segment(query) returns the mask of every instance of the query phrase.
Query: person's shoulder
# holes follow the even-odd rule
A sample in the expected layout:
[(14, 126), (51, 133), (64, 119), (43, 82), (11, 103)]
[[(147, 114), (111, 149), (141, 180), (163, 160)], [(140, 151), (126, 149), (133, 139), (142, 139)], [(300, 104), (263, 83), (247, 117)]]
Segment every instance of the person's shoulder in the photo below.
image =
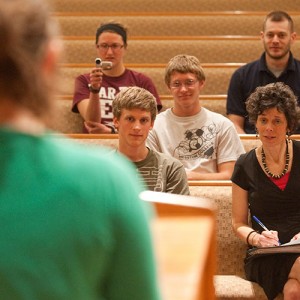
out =
[(171, 112), (171, 108), (169, 108), (157, 114), (154, 124), (155, 124), (156, 121), (160, 121), (170, 117), (171, 116), (172, 116)]
[(151, 79), (148, 76), (141, 72), (139, 72), (135, 70), (126, 68), (126, 69), (125, 73), (126, 72), (128, 76), (132, 76), (136, 78), (143, 79)]
[(89, 73), (83, 73), (85, 74), (80, 74), (75, 78), (78, 80), (83, 80), (88, 81), (89, 79)]
[(300, 69), (300, 60), (294, 57), (293, 56), (292, 62), (296, 65), (298, 70)]
[(250, 150), (249, 151), (244, 153), (240, 155), (236, 162), (236, 164), (240, 164), (242, 165), (250, 161), (252, 164), (255, 155), (256, 155), (255, 151), (257, 150), (255, 148)]
[(297, 152), (298, 150), (300, 153), (300, 140), (292, 140), (294, 146)]
[(246, 74), (250, 72), (252, 73), (254, 70), (258, 69), (261, 64), (261, 62), (263, 58), (261, 56), (259, 59), (252, 61), (241, 66), (234, 71), (233, 76), (241, 75)]
[(210, 110), (204, 107), (202, 107), (204, 113), (216, 122), (220, 122), (224, 123), (228, 125), (232, 125), (232, 123), (228, 118), (221, 114)]

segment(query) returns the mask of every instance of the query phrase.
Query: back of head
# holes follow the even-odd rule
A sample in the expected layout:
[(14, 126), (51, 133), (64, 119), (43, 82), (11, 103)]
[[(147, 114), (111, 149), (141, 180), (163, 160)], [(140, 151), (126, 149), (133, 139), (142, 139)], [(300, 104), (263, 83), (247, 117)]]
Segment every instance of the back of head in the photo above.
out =
[(129, 110), (136, 109), (140, 109), (151, 113), (151, 120), (154, 121), (156, 117), (157, 113), (157, 105), (155, 97), (147, 90), (137, 86), (133, 86), (122, 90), (119, 92), (113, 101), (113, 115), (118, 119), (120, 119), (123, 108)]
[(42, 69), (47, 48), (54, 35), (57, 35), (57, 28), (56, 24), (50, 15), (50, 12), (45, 0), (0, 0), (0, 100), (8, 100), (18, 106), (26, 108), (39, 117), (45, 115), (50, 105), (49, 96), (53, 82), (47, 76), (43, 76)]
[(168, 87), (170, 86), (171, 75), (176, 72), (185, 74), (186, 73), (194, 73), (199, 81), (204, 81), (205, 79), (205, 75), (203, 70), (198, 59), (194, 56), (186, 55), (182, 54), (176, 56), (171, 59), (167, 65), (165, 72), (165, 82)]
[(281, 22), (287, 20), (289, 23), (290, 27), (290, 31), (293, 32), (294, 32), (294, 23), (290, 15), (287, 13), (283, 11), (272, 11), (266, 16), (263, 25), (263, 31), (265, 31), (266, 23), (269, 20), (273, 22)]

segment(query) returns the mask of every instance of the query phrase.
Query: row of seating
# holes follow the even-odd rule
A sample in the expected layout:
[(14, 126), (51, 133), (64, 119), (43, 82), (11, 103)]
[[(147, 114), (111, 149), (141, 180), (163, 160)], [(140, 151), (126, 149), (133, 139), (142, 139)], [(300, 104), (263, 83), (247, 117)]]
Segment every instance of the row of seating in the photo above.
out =
[[(215, 95), (226, 94), (229, 82), (232, 75), (235, 70), (244, 64), (238, 63), (240, 64), (203, 64), (203, 68), (206, 75), (206, 83), (202, 92), (203, 95)], [(59, 95), (72, 95), (74, 90), (74, 81), (77, 76), (84, 73), (89, 73), (94, 64), (85, 65), (75, 64), (70, 65), (63, 65), (60, 71), (61, 72), (60, 89)], [(157, 90), (160, 95), (169, 95), (170, 93), (164, 81), (164, 76), (166, 64), (162, 64), (154, 65), (149, 64), (145, 65), (141, 64), (126, 64), (126, 66), (137, 71), (145, 74), (151, 78), (156, 86)]]
[[(220, 35), (255, 36), (259, 34), (262, 29), (262, 25), (265, 17), (266, 12), (195, 12), (191, 14), (183, 13), (170, 14), (152, 13), (143, 14), (133, 12), (129, 15), (120, 13), (110, 13), (110, 14), (98, 12), (94, 13), (87, 13), (77, 12), (69, 13), (63, 12), (54, 14), (59, 22), (63, 36), (94, 36), (95, 29), (102, 23), (109, 22), (113, 20), (124, 24), (128, 29), (129, 38), (136, 37), (183, 36), (190, 36), (192, 37), (202, 35), (210, 36), (211, 35)], [(292, 12), (291, 15), (292, 16), (296, 27), (300, 27), (300, 16), (298, 12)], [(145, 23), (145, 16), (147, 20)]]
[[(117, 149), (118, 145), (118, 135), (116, 134), (76, 134), (71, 133), (67, 134), (54, 134), (54, 137), (60, 139), (64, 139), (68, 137), (77, 142), (85, 146), (101, 146), (108, 147), (113, 149)], [(246, 151), (248, 151), (254, 148), (259, 146), (261, 143), (259, 139), (255, 135), (246, 134), (242, 135), (239, 135), (243, 145)], [(296, 140), (300, 140), (300, 135), (293, 135), (292, 138)]]
[[(215, 292), (217, 299), (251, 299), (262, 300), (266, 299), (262, 289), (256, 284), (246, 280), (243, 268), (243, 261), (247, 246), (235, 236), (232, 230), (231, 219), (231, 204), (232, 200), (231, 187), (231, 181), (227, 180), (212, 181), (208, 180), (206, 181), (189, 181), (191, 195), (209, 200), (211, 204), (215, 205), (217, 209), (216, 220), (216, 240), (217, 244), (216, 255), (216, 267), (214, 281)], [(113, 149), (117, 147), (118, 141), (118, 136), (109, 134), (96, 135), (78, 134), (72, 134), (67, 136), (84, 146), (91, 147), (105, 146)], [(253, 135), (241, 135), (240, 137), (246, 149), (249, 150), (259, 145), (259, 140)], [(55, 134), (54, 137), (66, 142), (66, 135)], [(300, 139), (300, 135), (294, 135), (292, 139)], [(193, 268), (189, 271), (193, 274)], [(168, 287), (173, 291), (174, 287)], [(277, 299), (283, 299), (280, 295)], [(178, 269), (178, 276), (181, 274)], [(183, 289), (174, 288), (181, 291)], [(194, 298), (184, 298), (187, 299), (196, 299)], [(172, 299), (180, 299), (176, 297)], [(183, 257), (186, 254), (182, 253)], [(164, 299), (171, 299), (167, 297)], [(168, 283), (170, 284), (171, 278)]]
[[(259, 58), (264, 49), (258, 36), (242, 37), (221, 36), (213, 37), (209, 36), (189, 37), (190, 36), (182, 37), (169, 37), (163, 36), (152, 39), (147, 38), (143, 39), (130, 39), (125, 59), (125, 63), (138, 64), (165, 64), (174, 56), (178, 54), (189, 54), (198, 57), (201, 63), (245, 63)], [(69, 38), (65, 37), (64, 44), (66, 56), (63, 62), (76, 64), (85, 63), (93, 63), (96, 55), (95, 42), (94, 38), (84, 37)], [(293, 51), (296, 58), (300, 56), (300, 40), (296, 41), (293, 46)]]
[[(55, 113), (52, 119), (50, 124), (51, 128), (57, 131), (64, 133), (82, 133), (83, 123), (83, 119), (79, 114), (71, 112), (72, 101), (72, 97), (73, 96), (69, 95), (65, 97), (58, 97), (55, 102)], [(200, 97), (201, 104), (206, 108), (224, 115), (226, 115), (226, 95), (205, 95), (204, 97)], [(170, 96), (166, 96), (160, 97), (164, 108), (172, 107), (173, 101)]]
[[(75, 72), (92, 67), (95, 56), (93, 33), (96, 26), (97, 13), (106, 14), (107, 19), (116, 19), (112, 12), (118, 12), (125, 17), (135, 12), (140, 12), (144, 25), (136, 25), (138, 21), (136, 14), (131, 20), (141, 31), (134, 33), (129, 29), (131, 33), (128, 50), (126, 64), (135, 64), (150, 63), (155, 71), (158, 78), (162, 78), (162, 70), (169, 59), (176, 54), (185, 53), (196, 55), (202, 63), (244, 63), (257, 58), (262, 51), (262, 46), (258, 36), (234, 38), (230, 37), (210, 37), (204, 30), (208, 27), (213, 27), (213, 17), (207, 18), (206, 25), (201, 26), (201, 20), (193, 21), (192, 15), (200, 11), (232, 11), (241, 10), (256, 11), (257, 25), (260, 31), (262, 12), (278, 9), (297, 11), (299, 7), (299, 0), (288, 0), (284, 2), (280, 0), (248, 0), (194, 0), (188, 1), (176, 0), (154, 0), (148, 3), (138, 0), (85, 0), (52, 0), (56, 5), (56, 15), (64, 25), (63, 34), (66, 53), (62, 72), (66, 81), (62, 81), (66, 88), (57, 101), (63, 106), (68, 106), (68, 110), (59, 110), (64, 113), (68, 112), (68, 117), (60, 116), (65, 123), (65, 128), (74, 126), (72, 118), (82, 121), (78, 115), (70, 113), (71, 93), (67, 81), (74, 80), (72, 67), (79, 69)], [(215, 279), (215, 286), (217, 299), (266, 299), (260, 287), (244, 279), (243, 260), (245, 253), (246, 245), (234, 236), (231, 226), (231, 182), (207, 182), (203, 183), (189, 182), (191, 193), (195, 196), (205, 197), (217, 205), (217, 269)], [(160, 12), (162, 16), (167, 15), (171, 19), (171, 15), (178, 13), (180, 9), (181, 19), (186, 11), (186, 19), (194, 22), (194, 29), (187, 26), (187, 34), (181, 35), (179, 19), (174, 18), (174, 27), (166, 28), (167, 24), (156, 25), (157, 31), (154, 30), (155, 19), (152, 12)], [(100, 144), (115, 148), (118, 142), (118, 135), (68, 135), (78, 142), (88, 147)], [(252, 136), (248, 135), (240, 137), (247, 150), (259, 145), (259, 140)], [(89, 13), (90, 17), (85, 18), (86, 26), (80, 26), (79, 16), (68, 14), (72, 19), (67, 20), (67, 16), (59, 13), (81, 13), (85, 11)], [(216, 89), (221, 84), (212, 75), (215, 70), (207, 70), (208, 76), (207, 87), (215, 85)], [(230, 75), (236, 67), (227, 70), (227, 82)], [(177, 35), (168, 38), (168, 29)], [(159, 86), (163, 95), (168, 94), (163, 86)], [(223, 34), (216, 26), (215, 36)], [(149, 23), (153, 25), (153, 32), (148, 31)], [(158, 32), (156, 38), (149, 39), (149, 35), (154, 36), (154, 32)], [(162, 64), (160, 68), (155, 69), (153, 64)], [(147, 12), (151, 12), (152, 17), (149, 22)], [(227, 88), (222, 87), (222, 94), (226, 93)], [(225, 29), (227, 21), (224, 21), (224, 34), (227, 34)], [(90, 28), (91, 32), (79, 30), (87, 30), (89, 26), (95, 26)], [(74, 31), (66, 31), (71, 28), (74, 23)], [(77, 27), (79, 34), (73, 34)], [(171, 101), (166, 96), (163, 101)], [(224, 104), (225, 95), (220, 101)], [(297, 43), (295, 53), (299, 52)], [(56, 136), (61, 139), (65, 137), (62, 135)], [(238, 26), (247, 27), (246, 23)], [(209, 94), (208, 90), (202, 92)], [(81, 68), (78, 64), (82, 64)]]
[[(129, 44), (125, 59), (126, 66), (146, 74), (154, 81), (166, 109), (173, 104), (164, 81), (164, 71), (166, 64), (171, 57), (180, 53), (185, 53), (197, 56), (200, 60), (207, 76), (206, 84), (202, 92), (203, 97), (202, 104), (207, 108), (225, 115), (226, 95), (230, 77), (235, 70), (245, 63), (258, 58), (263, 50), (259, 35), (263, 20), (267, 12), (274, 9), (281, 9), (288, 10), (293, 17), (297, 28), (300, 23), (300, 13), (294, 1), (288, 1), (283, 4), (279, 1), (252, 1), (251, 4), (235, 0), (202, 1), (194, 0), (187, 3), (180, 0), (176, 1), (153, 1), (146, 6), (138, 0), (129, 0), (125, 1), (115, 0), (110, 2), (94, 0), (90, 0), (83, 5), (81, 1), (65, 1), (52, 0), (55, 10), (53, 14), (60, 24), (65, 48), (65, 55), (62, 61), (60, 88), (57, 100), (58, 115), (69, 118), (63, 121), (70, 130), (76, 128), (76, 132), (81, 132), (82, 120), (79, 116), (69, 113), (74, 86), (74, 78), (78, 75), (89, 71), (93, 64), (96, 54), (94, 36), (95, 30), (100, 23), (113, 20), (125, 24), (129, 30)], [(296, 57), (300, 51), (300, 42), (296, 42), (293, 51)], [(58, 120), (56, 129), (64, 128)], [(68, 126), (76, 120), (75, 126)], [(63, 99), (69, 101), (59, 101)]]
[(128, 1), (120, 0), (84, 0), (86, 1), (78, 0), (49, 0), (54, 6), (56, 12), (100, 12), (104, 13), (119, 12), (125, 12), (129, 13), (134, 12), (160, 12), (165, 13), (167, 12), (172, 13), (180, 12), (217, 11), (268, 11), (276, 9), (295, 11), (299, 10), (299, 0), (288, 0), (284, 1), (280, 0), (250, 0), (252, 1), (244, 0), (188, 0), (190, 1), (182, 0), (163, 0), (165, 1), (155, 0), (145, 2), (140, 0), (126, 0)]

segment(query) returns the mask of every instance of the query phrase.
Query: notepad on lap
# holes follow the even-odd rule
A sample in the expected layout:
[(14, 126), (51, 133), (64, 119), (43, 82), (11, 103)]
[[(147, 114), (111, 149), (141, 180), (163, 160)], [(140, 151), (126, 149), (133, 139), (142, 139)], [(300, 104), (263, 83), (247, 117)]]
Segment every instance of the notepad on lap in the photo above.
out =
[(267, 247), (257, 248), (253, 248), (248, 250), (248, 255), (250, 256), (263, 255), (281, 253), (300, 253), (300, 240), (293, 240), (293, 241), (283, 244), (279, 246)]

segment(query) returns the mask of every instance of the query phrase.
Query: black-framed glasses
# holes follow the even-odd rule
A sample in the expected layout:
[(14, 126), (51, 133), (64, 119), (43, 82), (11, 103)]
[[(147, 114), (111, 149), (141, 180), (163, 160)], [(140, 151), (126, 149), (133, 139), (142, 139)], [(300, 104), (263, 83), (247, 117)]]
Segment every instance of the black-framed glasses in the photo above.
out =
[(97, 48), (101, 51), (104, 52), (108, 51), (108, 50), (110, 47), (112, 51), (120, 51), (124, 46), (124, 45), (116, 43), (110, 45), (105, 43), (101, 43), (103, 44), (97, 44)]

